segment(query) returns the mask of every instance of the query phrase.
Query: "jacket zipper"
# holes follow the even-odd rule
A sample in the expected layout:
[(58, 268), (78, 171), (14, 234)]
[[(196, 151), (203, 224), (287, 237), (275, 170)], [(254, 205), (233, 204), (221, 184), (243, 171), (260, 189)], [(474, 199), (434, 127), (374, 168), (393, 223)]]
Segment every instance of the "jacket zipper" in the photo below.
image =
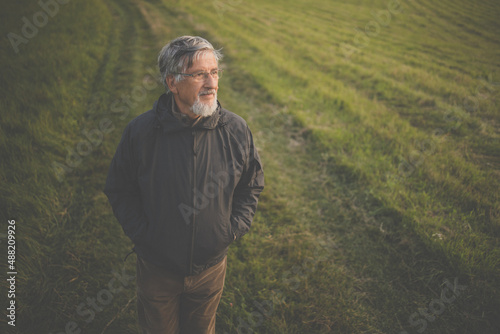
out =
[[(196, 168), (197, 163), (196, 148), (196, 131), (192, 130), (193, 140), (193, 186), (192, 190), (193, 202), (193, 210), (196, 210)], [(191, 240), (191, 248), (189, 262), (189, 275), (193, 275), (193, 264), (194, 252), (195, 230), (195, 214), (193, 211), (192, 218), (191, 227), (192, 231)]]

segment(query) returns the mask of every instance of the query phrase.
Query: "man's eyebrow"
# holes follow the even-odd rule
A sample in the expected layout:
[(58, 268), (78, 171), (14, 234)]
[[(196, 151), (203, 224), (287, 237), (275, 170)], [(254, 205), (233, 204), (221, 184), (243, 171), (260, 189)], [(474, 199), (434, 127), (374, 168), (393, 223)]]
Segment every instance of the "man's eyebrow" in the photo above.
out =
[(218, 67), (214, 67), (214, 68), (207, 70), (196, 70), (192, 72), (192, 74), (196, 73), (205, 72), (209, 72), (220, 69)]

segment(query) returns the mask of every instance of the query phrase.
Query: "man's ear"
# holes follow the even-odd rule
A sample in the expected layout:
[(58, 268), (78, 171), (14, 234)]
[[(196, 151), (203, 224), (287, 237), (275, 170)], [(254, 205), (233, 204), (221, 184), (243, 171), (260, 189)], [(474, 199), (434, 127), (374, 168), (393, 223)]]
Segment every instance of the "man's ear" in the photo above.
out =
[(167, 76), (165, 80), (166, 80), (167, 86), (168, 86), (170, 91), (174, 94), (177, 94), (177, 89), (176, 84), (177, 84), (173, 75), (168, 75), (170, 76)]

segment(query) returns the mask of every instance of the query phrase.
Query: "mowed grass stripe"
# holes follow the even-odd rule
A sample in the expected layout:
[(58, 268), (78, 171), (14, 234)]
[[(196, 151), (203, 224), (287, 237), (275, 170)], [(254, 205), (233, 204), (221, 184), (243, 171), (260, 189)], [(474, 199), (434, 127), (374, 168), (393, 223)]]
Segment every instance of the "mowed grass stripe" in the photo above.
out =
[[(420, 3), (422, 11), (427, 12), (438, 28), (435, 33), (439, 34), (445, 32), (449, 35), (448, 39), (453, 40), (455, 36), (459, 38), (456, 45), (451, 44), (446, 47), (447, 56), (458, 59), (459, 55), (468, 55), (463, 52), (456, 52), (457, 48), (457, 45), (460, 45), (460, 49), (467, 48), (470, 50), (470, 54), (478, 54), (479, 57), (484, 59), (485, 57), (489, 60), (494, 60), (495, 49), (498, 51), (498, 45), (500, 41), (497, 34), (495, 34), (493, 29), (493, 34), (485, 34), (477, 35), (472, 28), (468, 28), (468, 19), (461, 20), (459, 25), (452, 17), (444, 17), (438, 16), (432, 8), (428, 8), (421, 4)], [(489, 29), (485, 28), (481, 29), (481, 32), (490, 31), (491, 26), (490, 24)], [(460, 67), (466, 67), (467, 61), (463, 61)], [(479, 27), (476, 24), (474, 28)]]
[[(418, 30), (413, 33), (414, 22), (407, 24), (403, 18), (398, 21), (395, 20), (394, 25), (385, 30), (381, 29), (381, 33), (377, 36), (370, 39), (370, 45), (365, 49), (361, 49), (361, 51), (369, 52), (375, 49), (373, 53), (391, 58), (404, 60), (407, 64), (410, 59), (410, 64), (438, 71), (452, 67), (461, 70), (464, 64), (470, 63), (471, 57), (470, 55), (455, 52), (457, 45), (467, 49), (472, 53), (478, 50), (473, 46), (468, 46), (460, 42), (459, 37), (456, 37), (456, 32), (450, 32), (443, 34), (443, 30), (438, 28), (436, 22), (429, 27), (430, 22), (424, 22), (427, 25), (425, 33)], [(438, 29), (440, 35), (432, 32), (433, 29)], [(393, 52), (396, 49), (400, 49), (400, 54)], [(358, 57), (355, 55), (352, 60), (358, 61)], [(463, 71), (471, 70), (467, 66)], [(446, 55), (446, 59), (443, 59), (443, 55)], [(449, 41), (456, 41), (456, 44)], [(429, 59), (433, 62), (429, 64)], [(420, 59), (423, 55), (424, 59)]]
[[(319, 39), (316, 38), (318, 34), (314, 35), (314, 31), (310, 29), (301, 33), (304, 37), (309, 35), (309, 38), (303, 38), (307, 41), (303, 44), (300, 44), (302, 40), (299, 35), (296, 39), (297, 49), (303, 48), (304, 54), (312, 55), (313, 57), (323, 52), (324, 54), (326, 48), (317, 47), (318, 44), (327, 46), (330, 40), (312, 43), (306, 42), (311, 39), (316, 41)], [(369, 52), (369, 56), (363, 58), (364, 62), (368, 59), (369, 63), (361, 63), (358, 57), (353, 58), (353, 62), (371, 68), (377, 68), (374, 65), (380, 64), (381, 58), (389, 59), (388, 55), (374, 50), (373, 52)], [(297, 20), (289, 20), (287, 26), (285, 22), (280, 22), (279, 27), (282, 32), (282, 36), (277, 40), (290, 35), (289, 33), (293, 27), (293, 23)], [(444, 96), (450, 96), (454, 98), (460, 96), (464, 96), (466, 92), (463, 89), (461, 92), (452, 94), (448, 92), (438, 92), (437, 95)], [(421, 84), (434, 82), (428, 78), (429, 74), (424, 79), (419, 81), (414, 80), (410, 81)], [(435, 84), (436, 86), (450, 88), (450, 83), (444, 84), (441, 82)], [(444, 68), (441, 66), (436, 66), (435, 69), (445, 71), (449, 65)], [(450, 70), (448, 72), (450, 76), (454, 75), (456, 78), (457, 72)], [(389, 50), (388, 45), (381, 45), (381, 50)], [(425, 54), (421, 54), (414, 57), (421, 59), (422, 56), (426, 57), (429, 56)], [(428, 64), (430, 60), (421, 60), (421, 64)], [(273, 27), (279, 26), (275, 22), (272, 26)], [(394, 41), (391, 41), (391, 45), (394, 46)], [(381, 44), (376, 40), (377, 45)], [(320, 61), (319, 63), (323, 64), (325, 63)], [(300, 33), (295, 30), (298, 35)], [(270, 21), (268, 19), (264, 21)], [(305, 30), (306, 28), (300, 28)], [(259, 14), (254, 15), (258, 16)]]
[[(453, 40), (461, 36), (469, 36), (470, 34), (458, 27), (454, 26), (453, 21), (445, 20), (435, 14), (436, 12), (423, 3), (409, 2), (408, 6), (412, 5), (417, 6), (414, 10), (408, 10), (408, 15), (411, 17), (407, 20), (403, 20), (402, 25), (408, 29), (414, 31), (414, 38), (410, 39), (411, 42), (418, 42), (423, 40), (420, 36), (424, 35), (427, 36), (427, 40), (434, 40), (436, 36), (443, 36), (442, 40)], [(449, 57), (454, 57), (461, 56), (463, 52), (450, 52), (446, 55)], [(418, 25), (414, 24), (418, 22), (420, 24), (424, 24), (427, 26), (425, 30)], [(478, 36), (472, 36), (477, 42)], [(439, 47), (441, 45), (437, 44), (435, 45)], [(493, 45), (495, 43), (489, 43)]]
[[(369, 54), (361, 59), (360, 54), (355, 54), (353, 61), (360, 63), (366, 59), (373, 61), (366, 66), (372, 67), (377, 64), (373, 60), (373, 55), (379, 55), (382, 57), (396, 59), (399, 57), (393, 54), (389, 55), (390, 51), (385, 51), (390, 49), (398, 41), (393, 39), (394, 35), (390, 36), (382, 31), (380, 35), (371, 39), (372, 45), (365, 51)], [(303, 22), (297, 30), (295, 22), (302, 22), (298, 13), (297, 16), (293, 19), (277, 24), (273, 23), (272, 27), (287, 25), (282, 30), (284, 35), (290, 35), (289, 32), (293, 30), (295, 34), (299, 34), (304, 36), (304, 40), (308, 41), (310, 40), (317, 41), (320, 34), (325, 34), (329, 31), (326, 29), (319, 30), (319, 34), (309, 27), (313, 25), (316, 15), (306, 15), (310, 17), (311, 22)], [(419, 65), (424, 66), (429, 66), (429, 59), (421, 59), (424, 57), (428, 57), (428, 55), (420, 53), (419, 55), (414, 55), (413, 60)], [(315, 42), (314, 45), (328, 45), (336, 41), (337, 35), (332, 38), (328, 38), (323, 40), (319, 39), (321, 42)], [(434, 71), (443, 71), (450, 66), (448, 58), (448, 64), (445, 66), (437, 66), (433, 67)], [(436, 59), (442, 59), (441, 55), (439, 53), (430, 63), (435, 63)], [(402, 53), (405, 63), (410, 55)], [(327, 23), (330, 24), (330, 22), (322, 22), (314, 27), (316, 28)], [(380, 45), (380, 49), (371, 48), (375, 42), (376, 46)], [(410, 43), (414, 43), (414, 42), (402, 39), (400, 42)], [(385, 38), (389, 43), (386, 45), (381, 43)], [(353, 41), (355, 36), (354, 33), (348, 37)], [(317, 48), (315, 52), (317, 53), (321, 52), (321, 48)], [(272, 11), (268, 10), (267, 12), (277, 13), (277, 10)], [(301, 39), (299, 35), (295, 41), (300, 41)], [(254, 16), (260, 16), (260, 12), (259, 14), (254, 14)], [(352, 31), (354, 32), (354, 27), (352, 27)], [(458, 62), (456, 68), (459, 68)], [(445, 88), (450, 85), (444, 85)], [(424, 81), (429, 83), (429, 80)], [(339, 35), (337, 31), (334, 32)]]
[(499, 11), (498, 5), (495, 0), (488, 0), (479, 2), (471, 1), (450, 1), (448, 0), (441, 3), (445, 10), (448, 8), (452, 8), (455, 13), (457, 13), (467, 20), (465, 22), (473, 22), (476, 27), (480, 27), (484, 31), (488, 32), (491, 25), (498, 25), (497, 14)]
[[(431, 13), (436, 13), (435, 17), (448, 23), (449, 26), (455, 27), (459, 31), (463, 31), (465, 35), (469, 35), (497, 44), (499, 41), (498, 35), (491, 30), (492, 24), (498, 26), (498, 20), (488, 20), (490, 14), (493, 19), (496, 16), (491, 14), (498, 13), (498, 7), (494, 7), (488, 8), (488, 3), (482, 2), (456, 1), (449, 1), (451, 0), (436, 2), (428, 0), (419, 4), (428, 8)], [(470, 7), (473, 2), (475, 7)]]

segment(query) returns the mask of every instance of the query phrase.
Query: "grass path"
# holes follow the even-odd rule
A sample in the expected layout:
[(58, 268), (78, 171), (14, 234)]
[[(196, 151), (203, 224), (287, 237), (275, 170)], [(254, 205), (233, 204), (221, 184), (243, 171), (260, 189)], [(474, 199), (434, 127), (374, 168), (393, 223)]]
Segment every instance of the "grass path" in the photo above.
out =
[[(81, 330), (86, 333), (100, 333), (106, 326), (134, 296), (133, 283), (128, 284), (127, 276), (134, 273), (135, 267), (131, 261), (123, 265), (122, 259), (130, 247), (120, 228), (116, 225), (102, 190), (110, 160), (124, 126), (133, 116), (123, 99), (133, 94), (135, 87), (143, 87), (143, 77), (148, 74), (149, 59), (157, 52), (151, 48), (151, 34), (132, 3), (123, 3), (90, 1), (76, 2), (60, 7), (56, 16), (26, 45), (22, 45), (19, 54), (11, 54), (10, 45), (5, 45), (2, 64), (9, 75), (12, 70), (11, 82), (2, 80), (3, 103), (10, 103), (2, 109), (2, 138), (8, 138), (2, 144), (3, 163), (9, 168), (2, 168), (2, 184), (7, 184), (2, 193), (2, 217), (15, 217), (18, 223), (18, 259), (19, 275), (17, 281), (18, 320), (15, 333), (42, 333)], [(10, 4), (11, 17), (3, 21), (6, 30), (16, 28), (22, 14), (29, 18), (40, 9), (36, 3)], [(158, 92), (147, 91), (147, 97), (140, 96), (130, 101), (139, 109), (147, 109)], [(122, 320), (119, 332), (135, 332), (135, 318), (131, 315), (126, 322)], [(123, 279), (122, 286), (112, 285), (116, 292), (110, 295), (108, 283), (116, 281), (116, 277)], [(1, 321), (2, 332), (12, 332), (4, 317)], [(81, 24), (75, 25), (76, 16), (82, 18)], [(122, 312), (133, 312), (135, 308), (131, 307)]]

